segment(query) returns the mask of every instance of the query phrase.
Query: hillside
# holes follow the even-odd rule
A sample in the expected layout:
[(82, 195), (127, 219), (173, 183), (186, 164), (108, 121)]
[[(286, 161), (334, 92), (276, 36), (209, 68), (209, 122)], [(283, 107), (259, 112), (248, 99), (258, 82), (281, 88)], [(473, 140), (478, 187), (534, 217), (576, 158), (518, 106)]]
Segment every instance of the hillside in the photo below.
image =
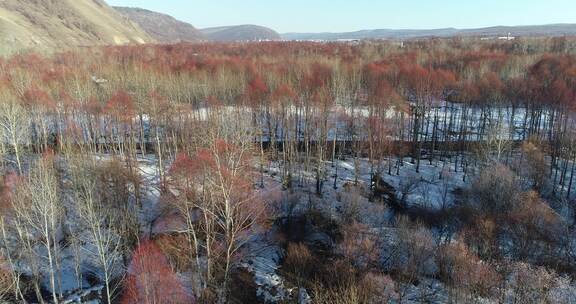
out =
[(190, 24), (176, 19), (171, 16), (164, 14), (139, 8), (121, 7), (114, 7), (117, 11), (137, 24), (156, 40), (161, 42), (200, 41), (205, 39), (203, 35), (200, 31)]
[(248, 41), (271, 40), (280, 40), (281, 36), (274, 30), (262, 26), (252, 25), (240, 25), (238, 26), (229, 26), (217, 27), (201, 29), (201, 31), (209, 40), (226, 42), (229, 41)]
[(509, 33), (513, 36), (566, 36), (576, 35), (576, 24), (552, 24), (550, 25), (518, 26), (499, 26), (483, 28), (469, 29), (460, 29), (452, 28), (419, 30), (417, 29), (384, 29), (364, 30), (352, 32), (334, 33), (290, 33), (282, 34), (282, 38), (288, 40), (327, 40), (350, 39), (404, 39), (434, 37), (450, 37), (459, 36), (470, 37), (474, 36), (485, 37), (491, 37), (504, 36)]
[(197, 29), (190, 24), (176, 19), (169, 15), (139, 8), (119, 7), (113, 7), (120, 13), (138, 25), (159, 42), (171, 42), (188, 41), (192, 42), (199, 41), (218, 41), (222, 42), (243, 41), (280, 40), (281, 36), (276, 31), (262, 26), (252, 25), (224, 26), (201, 29)]
[(144, 43), (154, 40), (136, 25), (118, 13), (101, 0), (1, 0), (0, 5), (0, 54), (8, 54), (27, 49), (44, 50), (51, 50), (65, 46), (80, 46), (113, 44)]

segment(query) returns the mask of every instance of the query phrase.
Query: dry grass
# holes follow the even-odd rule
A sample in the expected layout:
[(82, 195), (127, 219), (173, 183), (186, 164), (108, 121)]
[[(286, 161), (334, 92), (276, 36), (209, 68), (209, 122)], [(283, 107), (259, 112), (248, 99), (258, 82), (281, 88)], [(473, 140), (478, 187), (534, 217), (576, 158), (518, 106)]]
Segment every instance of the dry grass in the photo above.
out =
[(5, 0), (0, 2), (0, 55), (7, 55), (19, 51), (29, 49), (42, 50), (59, 49), (65, 47), (107, 44), (141, 43), (153, 41), (146, 33), (101, 1), (97, 0)]

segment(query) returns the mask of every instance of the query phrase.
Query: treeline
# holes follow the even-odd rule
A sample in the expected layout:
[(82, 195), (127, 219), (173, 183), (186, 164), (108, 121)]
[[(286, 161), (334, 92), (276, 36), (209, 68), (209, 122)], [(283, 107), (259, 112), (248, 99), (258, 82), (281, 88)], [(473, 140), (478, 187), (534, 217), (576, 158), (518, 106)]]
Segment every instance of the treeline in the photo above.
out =
[[(81, 149), (92, 152), (109, 152), (129, 157), (153, 151), (164, 165), (183, 149), (190, 154), (191, 129), (199, 128), (216, 113), (237, 108), (254, 127), (253, 139), (262, 147), (283, 147), (272, 153), (286, 164), (285, 176), (293, 175), (291, 167), (302, 163), (309, 169), (312, 157), (318, 160), (335, 159), (338, 151), (350, 151), (373, 159), (375, 171), (383, 171), (383, 160), (396, 156), (412, 156), (419, 168), (424, 149), (430, 162), (448, 157), (456, 159), (454, 170), (466, 170), (474, 160), (465, 152), (476, 151), (480, 142), (536, 140), (550, 155), (550, 173), (560, 190), (570, 189), (575, 157), (572, 132), (574, 125), (572, 114), (576, 88), (574, 38), (533, 38), (507, 42), (489, 42), (463, 39), (414, 41), (404, 43), (368, 42), (357, 45), (333, 43), (277, 42), (253, 44), (187, 44), (111, 47), (70, 52), (46, 58), (30, 53), (2, 60), (0, 64), (2, 103), (0, 119), (3, 137), (1, 149), (22, 173), (21, 154), (27, 151), (41, 152), (49, 149)], [(296, 151), (305, 151), (303, 161), (295, 161)], [(407, 145), (389, 145), (390, 140), (411, 143)], [(514, 157), (509, 148), (507, 158)]]

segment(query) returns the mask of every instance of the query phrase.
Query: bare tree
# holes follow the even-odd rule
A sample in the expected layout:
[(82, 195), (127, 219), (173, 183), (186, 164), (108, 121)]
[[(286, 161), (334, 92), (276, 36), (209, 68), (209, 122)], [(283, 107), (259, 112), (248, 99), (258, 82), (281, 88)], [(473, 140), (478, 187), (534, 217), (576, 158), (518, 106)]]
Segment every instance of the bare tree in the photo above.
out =
[[(33, 265), (47, 268), (52, 298), (53, 303), (59, 303), (59, 288), (56, 283), (59, 278), (58, 268), (60, 257), (59, 233), (63, 220), (63, 208), (61, 200), (58, 178), (54, 164), (54, 156), (48, 155), (40, 159), (31, 170), (28, 179), (16, 189), (16, 194), (13, 204), (15, 215), (13, 226), (17, 232), (20, 243), (30, 256)], [(43, 249), (38, 251), (36, 243)]]
[(404, 179), (402, 179), (399, 186), (399, 190), (401, 194), (400, 199), (401, 204), (405, 207), (409, 207), (407, 202), (408, 196), (412, 194), (419, 187), (421, 182), (421, 178), (415, 174), (413, 174), (409, 173)]
[(491, 214), (495, 214), (503, 212), (507, 212), (515, 208), (521, 191), (520, 185), (517, 176), (507, 167), (503, 165), (494, 165), (486, 168), (480, 173), (475, 181), (471, 190), (475, 207), (484, 212)]
[(437, 249), (437, 245), (434, 241), (430, 231), (421, 224), (412, 222), (406, 218), (399, 218), (397, 225), (398, 226), (397, 233), (398, 240), (389, 257), (391, 269), (398, 272), (406, 281), (411, 282), (422, 276), (430, 275), (435, 271), (433, 266), (435, 253)]
[(481, 160), (488, 164), (496, 162), (497, 163), (504, 163), (508, 154), (512, 149), (512, 142), (509, 138), (510, 133), (502, 121), (491, 121), (485, 137), (480, 143), (477, 153)]
[[(257, 222), (261, 220), (266, 209), (262, 200), (254, 191), (254, 174), (252, 167), (254, 152), (250, 128), (237, 115), (243, 115), (242, 111), (236, 110), (232, 113), (215, 113), (206, 129), (206, 133), (192, 157), (180, 155), (171, 168), (172, 192), (178, 197), (175, 201), (177, 210), (186, 222), (186, 232), (189, 238), (190, 248), (198, 257), (200, 253), (206, 254), (206, 269), (200, 265), (194, 266), (205, 271), (204, 286), (208, 283), (220, 285), (220, 301), (226, 301), (231, 271), (248, 236), (251, 229), (255, 228)], [(219, 278), (215, 278), (216, 273), (220, 273)], [(201, 235), (205, 236), (203, 240), (199, 239)]]
[(27, 145), (29, 141), (29, 130), (30, 126), (28, 113), (24, 107), (6, 90), (1, 90), (0, 97), (1, 102), (0, 103), (0, 129), (3, 141), (9, 143), (15, 155), (16, 160), (16, 164), (21, 175), (23, 173), (22, 162), (22, 148)]
[(118, 232), (118, 228), (114, 224), (122, 220), (121, 215), (109, 208), (103, 203), (98, 194), (97, 187), (96, 170), (90, 167), (91, 161), (85, 161), (83, 166), (81, 165), (74, 168), (73, 181), (75, 185), (75, 199), (81, 230), (75, 233), (82, 235), (83, 242), (87, 245), (82, 248), (87, 255), (87, 259), (94, 259), (97, 265), (101, 268), (106, 294), (107, 303), (112, 303), (118, 285), (113, 285), (113, 281), (123, 272), (122, 257), (122, 241), (121, 236)]

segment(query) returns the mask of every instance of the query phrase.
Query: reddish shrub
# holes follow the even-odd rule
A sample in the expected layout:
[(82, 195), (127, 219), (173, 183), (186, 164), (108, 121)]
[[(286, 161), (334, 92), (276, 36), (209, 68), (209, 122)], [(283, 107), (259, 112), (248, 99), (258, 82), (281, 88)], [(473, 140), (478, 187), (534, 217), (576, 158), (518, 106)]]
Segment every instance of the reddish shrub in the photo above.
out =
[(440, 275), (450, 284), (459, 289), (467, 291), (475, 295), (486, 296), (492, 295), (502, 280), (499, 274), (492, 268), (490, 264), (486, 263), (479, 259), (476, 255), (469, 251), (465, 244), (461, 242), (444, 245), (439, 251), (438, 262), (440, 269)]
[(128, 276), (125, 285), (124, 295), (121, 303), (128, 304), (169, 303), (167, 304), (194, 303), (194, 298), (185, 291), (178, 277), (172, 270), (166, 258), (158, 246), (153, 241), (144, 241), (135, 249), (128, 271)]

